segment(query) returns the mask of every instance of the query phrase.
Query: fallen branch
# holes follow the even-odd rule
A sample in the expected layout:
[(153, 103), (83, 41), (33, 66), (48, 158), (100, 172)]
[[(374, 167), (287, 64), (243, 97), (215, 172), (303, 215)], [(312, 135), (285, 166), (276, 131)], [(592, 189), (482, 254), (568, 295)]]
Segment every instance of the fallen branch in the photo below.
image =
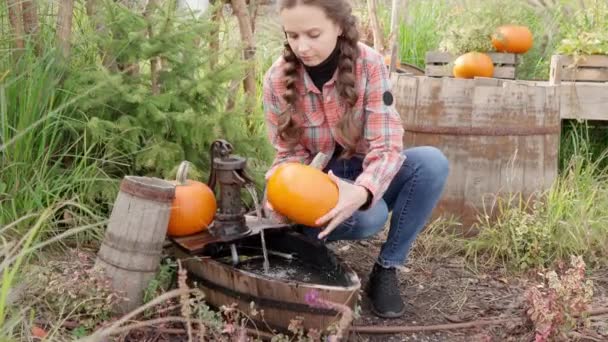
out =
[[(520, 317), (513, 317), (509, 318), (501, 318), (478, 320), (469, 322), (448, 324), (429, 325), (409, 326), (352, 326), (349, 330), (352, 332), (367, 334), (380, 334), (401, 333), (405, 333), (429, 331), (440, 331), (475, 328), (484, 326), (510, 324), (523, 324), (526, 320)], [(584, 313), (588, 317), (608, 314), (608, 308), (597, 308)], [(578, 315), (574, 317), (579, 317)]]

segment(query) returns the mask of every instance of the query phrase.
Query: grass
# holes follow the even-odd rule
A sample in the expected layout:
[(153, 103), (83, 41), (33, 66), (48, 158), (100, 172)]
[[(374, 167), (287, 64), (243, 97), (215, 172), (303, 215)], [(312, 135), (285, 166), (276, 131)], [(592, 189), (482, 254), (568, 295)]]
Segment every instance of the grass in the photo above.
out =
[(425, 56), (427, 51), (433, 51), (438, 47), (440, 40), (440, 35), (436, 28), (439, 24), (440, 18), (444, 18), (449, 10), (448, 4), (444, 1), (430, 0), (432, 1), (411, 1), (408, 8), (408, 19), (399, 25), (398, 37), (400, 57), (403, 62), (413, 64), (424, 70), (425, 65)]
[[(0, 222), (11, 222), (38, 209), (48, 207), (64, 199), (76, 199), (88, 206), (100, 205), (100, 191), (115, 186), (115, 182), (105, 175), (100, 165), (102, 161), (92, 158), (89, 153), (85, 136), (79, 136), (76, 126), (81, 124), (86, 118), (77, 116), (68, 111), (69, 103), (74, 99), (67, 98), (58, 91), (58, 84), (62, 75), (55, 59), (50, 54), (39, 59), (27, 54), (16, 66), (7, 55), (0, 60), (0, 70), (5, 70), (6, 76), (0, 83), (0, 140), (2, 144), (0, 148), (0, 171), (2, 175), (0, 182)], [(88, 95), (84, 92), (80, 97)]]
[(596, 266), (605, 265), (608, 245), (608, 176), (605, 165), (608, 151), (604, 151), (598, 158), (589, 158), (587, 143), (584, 138), (579, 137), (574, 144), (574, 153), (551, 188), (539, 196), (540, 201), (530, 202), (524, 198), (514, 197), (499, 200), (497, 206), (499, 214), (497, 220), (481, 219), (479, 225), (481, 232), (479, 236), (466, 242), (467, 255), (476, 263), (482, 263), (486, 265), (502, 265), (511, 270), (518, 271), (551, 267), (555, 262), (566, 261), (572, 255), (581, 255), (589, 265)]

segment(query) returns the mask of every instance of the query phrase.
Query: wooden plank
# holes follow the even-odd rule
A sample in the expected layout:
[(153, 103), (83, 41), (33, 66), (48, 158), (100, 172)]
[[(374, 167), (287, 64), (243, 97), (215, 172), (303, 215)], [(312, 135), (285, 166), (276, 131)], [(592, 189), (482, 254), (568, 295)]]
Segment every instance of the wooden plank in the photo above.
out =
[(419, 78), (393, 73), (391, 77), (393, 92), (395, 100), (395, 107), (400, 115), (403, 122), (413, 122), (414, 117), (416, 110), (417, 90)]
[(583, 81), (604, 82), (608, 82), (608, 56), (602, 55), (596, 55), (582, 56), (576, 59), (572, 56), (560, 55), (553, 55), (551, 59), (550, 70), (550, 77), (549, 82), (552, 84), (559, 84), (563, 81)]
[[(524, 155), (523, 163), (524, 171), (524, 180), (523, 178), (524, 188), (522, 194), (524, 202), (528, 202), (530, 196), (537, 191), (543, 190), (544, 184), (544, 162), (545, 140), (543, 135), (535, 135), (525, 137), (525, 142), (522, 147), (522, 151)], [(545, 96), (546, 92), (544, 88), (538, 87), (528, 87), (526, 94), (526, 107), (524, 113), (525, 115), (522, 119), (526, 126), (541, 127), (545, 125), (545, 104), (546, 100)]]
[[(581, 56), (576, 60), (576, 64), (582, 67), (603, 68), (608, 68), (608, 55), (587, 55), (585, 56)], [(575, 59), (573, 56), (563, 55), (554, 55), (561, 59), (563, 64), (567, 66), (571, 65), (575, 63)]]
[(587, 81), (608, 82), (608, 68), (600, 69), (602, 68), (584, 68), (572, 69), (565, 67), (567, 68), (562, 69), (562, 80), (573, 81)]
[[(544, 135), (544, 178), (543, 189), (549, 189), (558, 177), (559, 159), (559, 150), (561, 139), (561, 134)], [(545, 91), (545, 106), (544, 111), (545, 125), (550, 127), (553, 126), (559, 126), (561, 123), (560, 115), (559, 86), (552, 86), (548, 87), (542, 87)]]
[(502, 86), (505, 81), (506, 80), (496, 78), (480, 77), (476, 77), (475, 76), (474, 81), (475, 86), (493, 86), (497, 87)]
[(566, 82), (559, 85), (560, 118), (565, 119), (607, 120), (608, 120), (608, 83), (599, 83), (595, 84), (591, 83)]
[[(500, 147), (501, 153), (497, 156), (500, 160), (501, 167), (500, 172), (500, 181), (497, 192), (508, 196), (524, 191), (523, 182), (524, 174), (522, 149), (525, 145), (525, 137), (519, 136), (507, 136), (503, 137), (496, 137), (499, 143), (505, 147)], [(525, 95), (528, 89), (527, 86), (517, 82), (504, 82), (502, 91), (501, 106), (502, 110), (499, 118), (494, 118), (497, 126), (516, 127), (522, 125), (522, 116), (525, 116)]]
[(552, 85), (557, 85), (561, 83), (562, 77), (562, 73), (563, 67), (562, 63), (563, 59), (558, 55), (553, 55), (551, 58), (550, 65), (550, 69), (549, 84)]
[[(425, 65), (425, 72), (426, 76), (435, 77), (453, 77), (452, 70), (452, 66), (448, 65)], [(493, 77), (497, 78), (510, 79), (514, 79), (515, 77), (516, 71), (515, 67), (509, 66), (495, 66), (494, 70)]]
[[(431, 51), (427, 51), (425, 58), (425, 64), (439, 64), (450, 63), (457, 58), (455, 56), (449, 53), (445, 52)], [(506, 53), (489, 52), (488, 54), (495, 64), (509, 64), (514, 65), (518, 63), (518, 59), (516, 54)]]
[[(497, 143), (499, 140), (492, 136), (477, 135), (469, 137), (468, 155), (468, 169), (464, 180), (465, 186), (464, 198), (466, 203), (477, 208), (484, 217), (487, 213), (490, 217), (491, 212), (485, 210), (490, 208), (499, 185), (499, 180), (501, 168), (500, 161), (496, 158), (501, 152), (496, 149), (500, 147)], [(501, 88), (488, 86), (476, 86), (472, 95), (473, 105), (471, 116), (471, 127), (476, 128), (487, 128), (496, 127), (494, 119), (500, 116), (501, 112), (501, 101), (502, 93)]]

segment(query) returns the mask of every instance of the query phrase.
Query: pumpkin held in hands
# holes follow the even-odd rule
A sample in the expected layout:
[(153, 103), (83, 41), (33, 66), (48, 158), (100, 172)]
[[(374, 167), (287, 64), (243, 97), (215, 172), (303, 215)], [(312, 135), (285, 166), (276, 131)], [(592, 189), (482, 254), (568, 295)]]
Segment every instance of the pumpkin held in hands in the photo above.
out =
[(454, 60), (453, 72), (454, 78), (463, 78), (486, 77), (492, 77), (494, 73), (494, 66), (493, 61), (490, 56), (484, 53), (476, 52), (472, 51), (464, 54)]
[(201, 182), (187, 179), (187, 174), (189, 163), (186, 160), (179, 165), (177, 173), (176, 181), (173, 182), (176, 186), (174, 199), (172, 205), (167, 235), (174, 237), (185, 236), (200, 232), (208, 228), (215, 216), (217, 208), (217, 204), (215, 196), (212, 190), (205, 184)]
[(312, 166), (298, 163), (285, 163), (277, 167), (274, 172), (269, 178), (267, 184), (267, 199), (275, 211), (296, 223), (312, 227), (316, 227), (315, 221), (324, 215), (336, 206), (338, 199), (338, 187), (330, 177), (322, 171)]
[(491, 37), (492, 43), (495, 49), (499, 52), (513, 53), (520, 54), (527, 52), (533, 46), (533, 36), (528, 27), (519, 25), (504, 25), (497, 28)]

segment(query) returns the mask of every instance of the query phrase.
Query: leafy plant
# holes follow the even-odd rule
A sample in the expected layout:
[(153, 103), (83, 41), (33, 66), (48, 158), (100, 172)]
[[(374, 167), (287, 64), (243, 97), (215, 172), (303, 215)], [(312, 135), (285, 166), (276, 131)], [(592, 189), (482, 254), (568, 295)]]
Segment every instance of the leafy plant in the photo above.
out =
[(121, 167), (106, 170), (114, 175), (132, 173), (172, 178), (179, 163), (184, 160), (191, 161), (204, 176), (209, 170), (209, 148), (212, 141), (218, 138), (229, 139), (238, 150), (260, 144), (263, 138), (247, 129), (247, 125), (258, 118), (245, 116), (238, 98), (234, 109), (226, 109), (226, 99), (232, 95), (230, 84), (242, 76), (243, 69), (237, 49), (226, 49), (219, 52), (223, 58), (215, 65), (213, 53), (207, 46), (207, 40), (216, 24), (207, 17), (196, 18), (173, 15), (170, 1), (149, 9), (142, 15), (115, 2), (105, 1), (101, 11), (106, 29), (105, 33), (89, 37), (101, 51), (115, 59), (118, 71), (91, 63), (89, 68), (71, 74), (66, 80), (66, 88), (74, 94), (100, 83), (105, 84), (74, 107), (89, 118), (81, 128), (90, 137), (96, 153), (110, 155), (122, 161)]
[(594, 54), (608, 54), (608, 3), (602, 0), (589, 0), (587, 5), (578, 8), (571, 19), (563, 23), (563, 38), (555, 50), (559, 53), (576, 56)]
[(544, 276), (544, 283), (538, 287), (532, 287), (525, 293), (528, 306), (526, 312), (534, 327), (536, 342), (555, 341), (570, 341), (568, 333), (581, 324), (588, 324), (583, 314), (590, 309), (593, 295), (593, 281), (585, 279), (585, 264), (582, 258), (572, 256), (569, 268), (560, 275), (554, 271), (547, 272)]
[(70, 110), (70, 105), (80, 97), (86, 97), (100, 85), (96, 85), (73, 96), (65, 96), (58, 89), (63, 73), (52, 52), (36, 58), (31, 49), (27, 49), (22, 55), (20, 62), (14, 65), (8, 55), (0, 56), (0, 143), (0, 223), (11, 222), (31, 213), (64, 200), (77, 199), (82, 205), (94, 210), (110, 200), (117, 185), (103, 172), (101, 159), (105, 165), (113, 165), (113, 160), (102, 155), (93, 155), (86, 136), (79, 135), (77, 127), (81, 125), (83, 118)]

